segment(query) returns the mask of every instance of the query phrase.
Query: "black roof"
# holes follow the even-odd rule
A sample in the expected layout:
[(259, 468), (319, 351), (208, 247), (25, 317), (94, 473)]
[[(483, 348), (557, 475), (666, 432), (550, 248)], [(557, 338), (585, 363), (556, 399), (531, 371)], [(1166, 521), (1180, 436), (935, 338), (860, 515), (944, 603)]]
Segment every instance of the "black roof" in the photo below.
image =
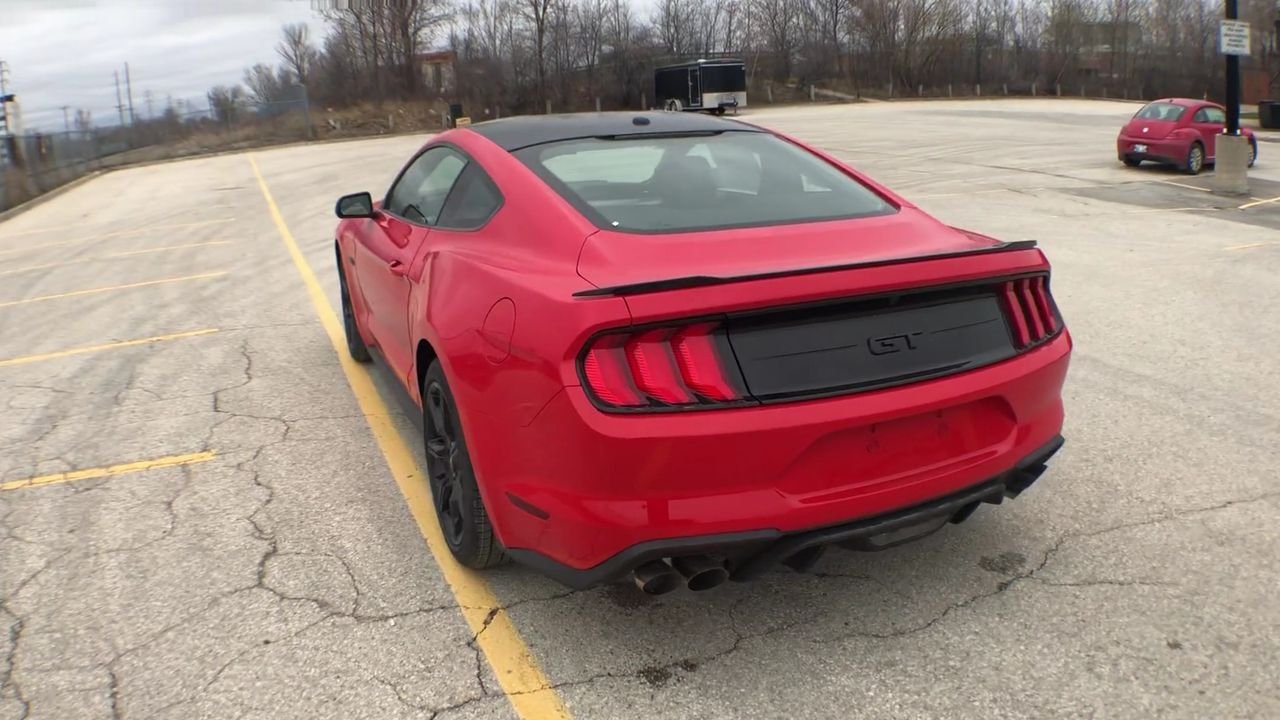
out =
[(652, 112), (617, 112), (519, 116), (483, 122), (469, 126), (470, 130), (483, 136), (509, 152), (540, 144), (583, 138), (722, 132), (728, 131), (763, 132), (760, 128), (733, 120), (718, 118), (706, 114), (656, 111)]
[(745, 61), (740, 59), (726, 57), (724, 58), (717, 58), (701, 59), (664, 65), (655, 69), (656, 71), (675, 69), (680, 69), (701, 66), (732, 65), (745, 65)]

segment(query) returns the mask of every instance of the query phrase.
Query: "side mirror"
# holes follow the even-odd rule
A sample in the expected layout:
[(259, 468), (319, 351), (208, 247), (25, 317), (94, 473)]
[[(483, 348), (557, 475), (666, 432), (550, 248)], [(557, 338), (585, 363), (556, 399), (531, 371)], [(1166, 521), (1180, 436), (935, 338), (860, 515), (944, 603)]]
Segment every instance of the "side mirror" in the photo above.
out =
[(375, 212), (371, 194), (367, 192), (362, 192), (343, 196), (337, 201), (335, 210), (337, 217), (342, 219), (359, 218), (375, 218)]

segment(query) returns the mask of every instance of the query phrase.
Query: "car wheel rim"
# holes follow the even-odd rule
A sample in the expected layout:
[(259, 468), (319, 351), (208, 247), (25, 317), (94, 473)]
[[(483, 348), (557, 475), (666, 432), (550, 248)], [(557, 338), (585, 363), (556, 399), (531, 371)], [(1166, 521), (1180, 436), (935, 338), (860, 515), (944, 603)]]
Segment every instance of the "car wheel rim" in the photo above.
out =
[(1192, 170), (1197, 171), (1201, 169), (1203, 158), (1202, 151), (1197, 147), (1193, 147), (1191, 151), (1191, 155), (1189, 164)]
[(444, 536), (451, 547), (458, 547), (461, 542), (465, 524), (463, 509), (459, 463), (460, 448), (452, 421), (447, 398), (442, 387), (434, 382), (428, 386), (425, 401), (427, 409), (426, 428), (426, 447), (431, 488), (436, 511)]

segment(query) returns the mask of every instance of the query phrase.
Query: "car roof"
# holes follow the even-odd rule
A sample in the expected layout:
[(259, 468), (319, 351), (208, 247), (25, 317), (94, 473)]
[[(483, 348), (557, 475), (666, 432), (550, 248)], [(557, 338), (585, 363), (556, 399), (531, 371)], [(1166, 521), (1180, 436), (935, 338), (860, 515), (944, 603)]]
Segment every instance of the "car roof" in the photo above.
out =
[(1218, 106), (1218, 104), (1211, 101), (1188, 98), (1161, 98), (1150, 102), (1159, 102), (1177, 105), (1187, 107), (1197, 107), (1203, 105)]
[(615, 112), (525, 116), (519, 116), (483, 122), (468, 126), (470, 131), (477, 133), (510, 152), (535, 145), (568, 140), (601, 137), (648, 136), (666, 134), (703, 133), (734, 131), (764, 133), (762, 129), (748, 124), (700, 113), (654, 111), (650, 112)]

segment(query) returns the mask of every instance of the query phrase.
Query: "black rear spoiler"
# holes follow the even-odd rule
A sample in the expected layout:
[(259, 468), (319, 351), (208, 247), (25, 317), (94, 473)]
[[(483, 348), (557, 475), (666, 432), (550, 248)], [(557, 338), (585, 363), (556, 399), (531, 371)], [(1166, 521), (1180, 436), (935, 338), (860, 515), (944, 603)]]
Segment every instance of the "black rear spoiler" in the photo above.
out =
[(719, 285), (738, 282), (869, 268), (898, 264), (929, 261), (968, 256), (1027, 250), (1037, 248), (1037, 242), (1033, 240), (1002, 243), (979, 248), (917, 256), (866, 261), (837, 265), (793, 269), (736, 276), (687, 276), (577, 291), (573, 296), (582, 298), (633, 295)]

